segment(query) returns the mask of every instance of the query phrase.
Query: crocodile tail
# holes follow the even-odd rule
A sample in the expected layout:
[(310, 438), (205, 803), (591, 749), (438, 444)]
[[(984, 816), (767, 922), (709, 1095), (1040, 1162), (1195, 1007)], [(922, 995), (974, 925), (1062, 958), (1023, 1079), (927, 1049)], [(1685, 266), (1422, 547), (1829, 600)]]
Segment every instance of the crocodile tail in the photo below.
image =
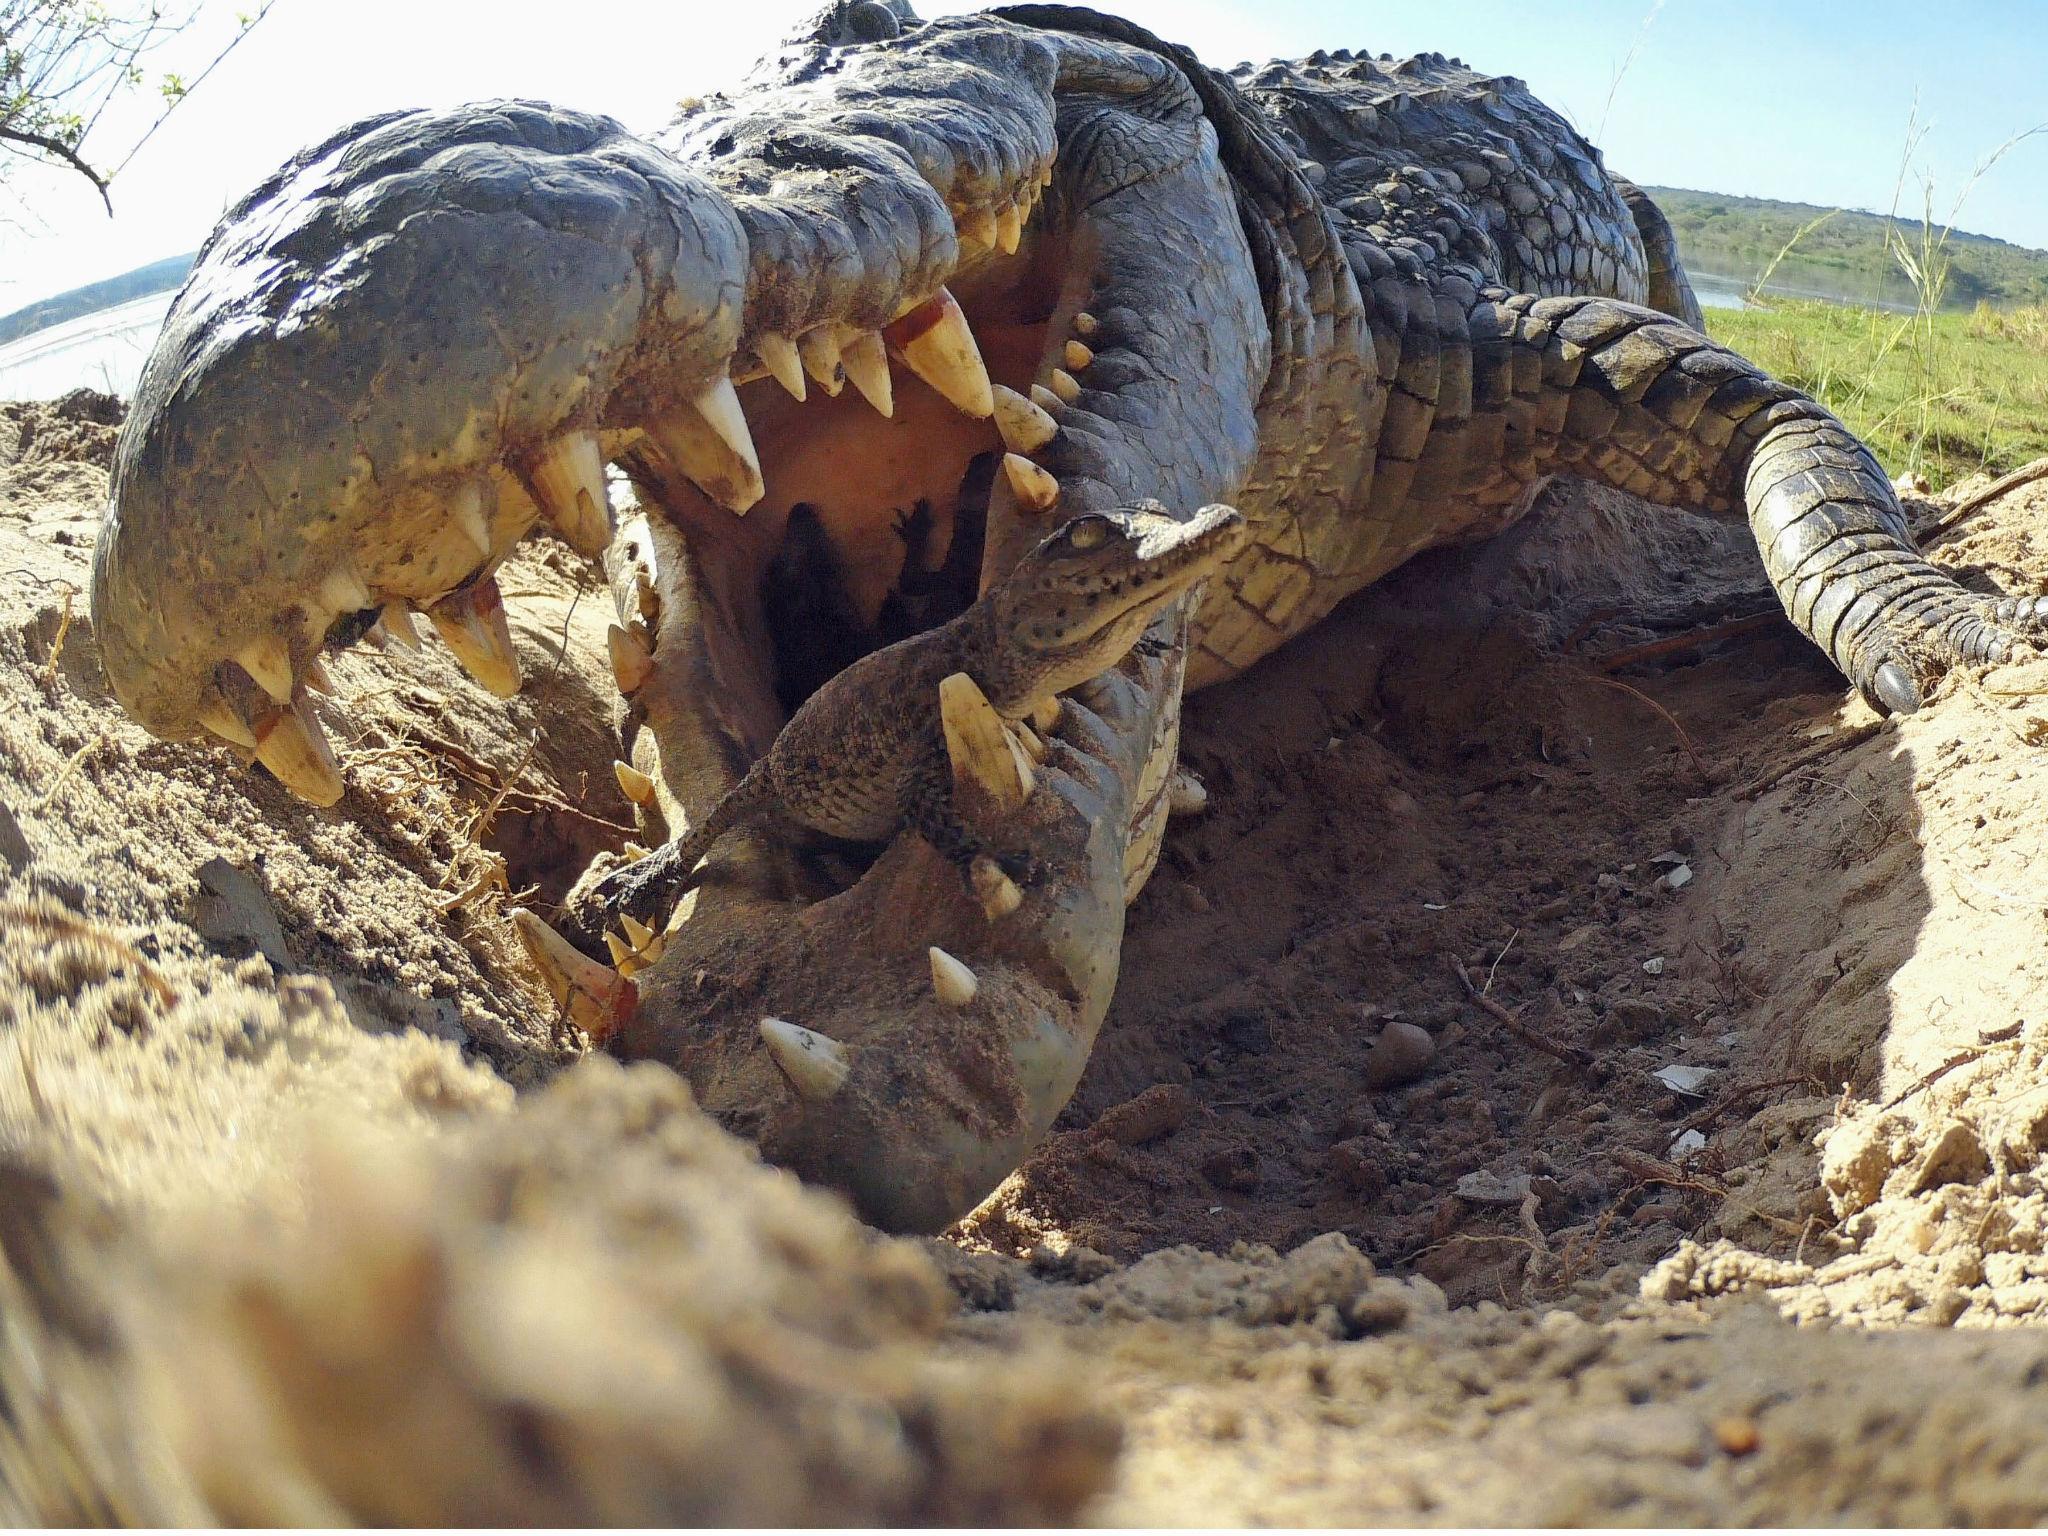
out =
[(674, 873), (673, 896), (679, 897), (700, 883), (706, 871), (699, 867), (720, 840), (741, 824), (763, 821), (772, 810), (775, 799), (765, 759), (754, 764), (739, 782), (715, 803), (705, 816), (660, 853), (666, 867)]
[(1903, 713), (1919, 707), (1921, 682), (1954, 662), (2003, 661), (2023, 634), (2048, 622), (2048, 603), (1970, 593), (1918, 554), (1891, 483), (1869, 450), (1824, 407), (1683, 323), (1643, 306), (1588, 296), (1542, 298), (1474, 288), (1447, 275), (1409, 295), (1375, 284), (1374, 334), (1400, 338), (1382, 357), (1379, 424), (1365, 520), (1383, 526), (1388, 547), (1414, 547), (1450, 515), (1474, 531), (1510, 522), (1534, 485), (1553, 473), (1590, 478), (1664, 505), (1746, 512), (1772, 585), (1794, 625), (1820, 646), (1874, 706)]
[(1663, 211), (1642, 189), (1630, 181), (1610, 172), (1611, 178), (1628, 207), (1643, 244), (1648, 261), (1650, 305), (1698, 330), (1704, 330), (1703, 315), (1680, 256), (1676, 237)]

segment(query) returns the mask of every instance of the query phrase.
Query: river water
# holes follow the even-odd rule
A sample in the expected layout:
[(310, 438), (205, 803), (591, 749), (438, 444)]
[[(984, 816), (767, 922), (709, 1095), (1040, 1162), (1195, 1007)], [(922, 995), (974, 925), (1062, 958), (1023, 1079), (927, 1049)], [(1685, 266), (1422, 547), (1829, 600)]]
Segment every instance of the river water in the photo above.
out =
[(83, 386), (131, 399), (174, 295), (167, 290), (60, 323), (0, 347), (0, 400), (51, 399)]
[[(173, 295), (166, 291), (74, 319), (0, 347), (0, 400), (53, 398), (82, 386), (131, 399)], [(1818, 299), (1910, 313), (1911, 294), (1899, 292), (1904, 279), (1879, 279), (1867, 283), (1829, 268), (1801, 268), (1782, 262), (1764, 291), (1778, 296)], [(1689, 266), (1689, 274), (1703, 307), (1741, 309), (1753, 279)], [(1851, 293), (1843, 290), (1852, 284), (1866, 291)]]

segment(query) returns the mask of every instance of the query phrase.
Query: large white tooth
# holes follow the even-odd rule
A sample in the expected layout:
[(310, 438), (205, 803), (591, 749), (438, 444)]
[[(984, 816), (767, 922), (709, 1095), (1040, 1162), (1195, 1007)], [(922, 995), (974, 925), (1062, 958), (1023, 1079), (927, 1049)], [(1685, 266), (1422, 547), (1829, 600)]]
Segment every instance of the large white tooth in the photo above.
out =
[(603, 939), (615, 965), (621, 975), (630, 977), (633, 973), (633, 951), (631, 945), (619, 936), (608, 930), (603, 935)]
[(1189, 772), (1181, 769), (1171, 780), (1169, 790), (1169, 803), (1171, 814), (1178, 816), (1199, 815), (1207, 809), (1209, 795), (1204, 785)]
[(282, 707), (255, 727), (257, 760), (294, 793), (316, 805), (331, 806), (341, 798), (345, 786), (325, 734), (303, 696)]
[(943, 287), (933, 298), (909, 311), (885, 329), (884, 335), (915, 374), (965, 414), (984, 419), (993, 413), (992, 388), (971, 328), (955, 297)]
[(842, 351), (842, 360), (846, 376), (872, 408), (885, 417), (893, 417), (893, 385), (885, 344), (879, 332), (865, 331), (846, 339)]
[(429, 618), (457, 660), (483, 688), (495, 696), (507, 699), (517, 694), (521, 685), (521, 671), (496, 579), (488, 577), (468, 588), (450, 595), (428, 609)]
[(1011, 723), (1010, 728), (1029, 759), (1036, 764), (1042, 764), (1048, 755), (1046, 744), (1027, 721), (1021, 720)]
[(647, 432), (667, 460), (713, 499), (738, 515), (760, 500), (764, 490), (759, 461), (736, 390), (729, 377), (721, 376), (686, 406), (647, 424)]
[(376, 605), (364, 579), (352, 564), (344, 563), (333, 568), (323, 580), (318, 591), (321, 608), (328, 614), (353, 614)]
[(1099, 328), (1099, 321), (1093, 314), (1086, 311), (1077, 311), (1073, 318), (1072, 327), (1076, 334), (1084, 338), (1094, 336)]
[(1022, 805), (1035, 787), (1032, 765), (978, 685), (963, 671), (943, 678), (939, 688), (943, 732), (955, 783), (963, 788), (974, 786), (1001, 812), (1011, 811)]
[(513, 928), (552, 997), (594, 1041), (600, 1041), (615, 1029), (636, 998), (626, 979), (616, 971), (586, 957), (538, 916), (522, 908), (512, 913)]
[(850, 1056), (845, 1046), (830, 1037), (771, 1016), (760, 1021), (759, 1030), (773, 1060), (801, 1097), (813, 1101), (828, 1100), (842, 1089), (850, 1073)]
[(956, 218), (956, 234), (963, 243), (971, 243), (985, 250), (994, 248), (999, 237), (998, 223), (994, 213), (987, 209), (978, 209), (961, 213)]
[(626, 937), (636, 953), (644, 951), (656, 943), (659, 937), (653, 929), (629, 914), (623, 914), (620, 921)]
[(456, 489), (448, 505), (451, 521), (480, 559), (486, 559), (492, 554), (489, 527), (482, 509), (482, 491), (479, 485), (469, 481)]
[(610, 542), (612, 528), (601, 447), (595, 431), (570, 431), (549, 445), (531, 467), (528, 477), (536, 502), (563, 537), (582, 554), (593, 557), (601, 555)]
[(644, 684), (653, 667), (653, 655), (641, 639), (629, 630), (613, 623), (608, 629), (607, 637), (609, 657), (616, 682), (622, 695), (632, 696)]
[(331, 697), (336, 694), (337, 689), (331, 676), (320, 659), (316, 656), (308, 661), (303, 673), (303, 682), (310, 691)]
[(626, 762), (614, 760), (614, 773), (621, 790), (627, 799), (637, 805), (645, 806), (653, 803), (656, 797), (655, 785), (651, 777)]
[(933, 946), (928, 950), (934, 993), (942, 1004), (955, 1007), (964, 1006), (973, 1001), (978, 989), (978, 980), (973, 970), (943, 949)]
[(1030, 401), (1049, 415), (1067, 402), (1043, 385), (1033, 384), (1030, 389)]
[(1005, 474), (1020, 505), (1031, 512), (1044, 512), (1056, 504), (1059, 496), (1059, 485), (1056, 478), (1029, 459), (1018, 453), (1006, 453), (1003, 462)]
[(1027, 717), (1034, 728), (1042, 735), (1049, 735), (1057, 727), (1062, 707), (1057, 696), (1048, 696), (1033, 703)]
[(202, 706), (198, 713), (199, 723), (216, 736), (251, 753), (258, 748), (258, 739), (251, 725), (223, 700), (215, 699)]
[(383, 606), (379, 622), (385, 633), (407, 649), (418, 650), (421, 645), (421, 639), (413, 620), (410, 606), (402, 601), (394, 601)]
[(294, 681), (289, 649), (281, 638), (271, 634), (251, 641), (235, 652), (235, 658), (243, 668), (274, 701), (281, 704), (289, 703), (293, 695)]
[(845, 383), (840, 336), (837, 326), (824, 323), (798, 337), (798, 349), (806, 372), (828, 395), (837, 398)]
[(1023, 223), (1022, 214), (1014, 202), (1004, 204), (996, 210), (995, 217), (998, 247), (1006, 254), (1014, 254), (1020, 246)]
[(993, 921), (1015, 912), (1022, 905), (1022, 893), (1015, 883), (989, 855), (977, 855), (970, 867), (970, 881), (988, 919)]
[(1051, 390), (1063, 403), (1072, 404), (1082, 391), (1078, 381), (1062, 368), (1053, 368), (1050, 373), (1049, 381)]
[(1070, 338), (1064, 343), (1063, 356), (1067, 369), (1077, 372), (1086, 369), (1094, 359), (1093, 349), (1077, 339)]
[(795, 342), (775, 332), (763, 332), (755, 341), (755, 353), (771, 375), (792, 397), (802, 403), (806, 398), (804, 367)]
[(1023, 395), (1002, 385), (993, 385), (992, 390), (996, 423), (1005, 446), (1016, 453), (1032, 454), (1058, 434), (1058, 424), (1050, 414)]

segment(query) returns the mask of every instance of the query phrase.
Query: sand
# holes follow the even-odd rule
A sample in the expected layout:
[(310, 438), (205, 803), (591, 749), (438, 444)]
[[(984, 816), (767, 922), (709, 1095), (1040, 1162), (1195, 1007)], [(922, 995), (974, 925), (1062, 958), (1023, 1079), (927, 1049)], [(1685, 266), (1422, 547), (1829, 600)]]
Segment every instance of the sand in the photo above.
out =
[[(2045, 811), (2025, 788), (2048, 744), (2048, 662), (1960, 674), (1914, 719), (1880, 723), (1777, 616), (1741, 529), (1568, 486), (1504, 539), (1424, 557), (1244, 678), (1189, 701), (1184, 758), (1210, 789), (1208, 814), (1173, 825), (1159, 872), (1132, 912), (1121, 990), (1088, 1073), (1053, 1138), (975, 1215), (936, 1241), (883, 1238), (719, 1130), (666, 1069), (587, 1058), (522, 973), (504, 913), (511, 893), (551, 895), (631, 824), (611, 777), (603, 601), (596, 571), (558, 544), (531, 543), (503, 577), (530, 687), (507, 705), (468, 685), (443, 652), (357, 649), (332, 665), (344, 698), (328, 712), (353, 788), (333, 812), (311, 810), (217, 748), (155, 742), (118, 712), (100, 677), (83, 596), (119, 405), (82, 395), (0, 413), (0, 1518), (171, 1521), (2038, 1522), (2048, 1510), (2048, 1245)], [(1936, 558), (2024, 591), (2048, 572), (2048, 483), (1972, 513)], [(1754, 615), (1713, 638), (1630, 661), (1647, 643)]]

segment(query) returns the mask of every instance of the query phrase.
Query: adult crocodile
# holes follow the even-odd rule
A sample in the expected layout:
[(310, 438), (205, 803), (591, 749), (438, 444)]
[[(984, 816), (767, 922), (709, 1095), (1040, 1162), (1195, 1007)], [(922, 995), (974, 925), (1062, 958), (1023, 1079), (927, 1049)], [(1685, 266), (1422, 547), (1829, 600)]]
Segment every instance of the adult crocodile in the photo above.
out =
[[(1827, 411), (1705, 337), (1664, 219), (1523, 85), (1433, 55), (1397, 62), (1339, 52), (1222, 75), (1126, 21), (1040, 4), (920, 24), (902, 4), (839, 3), (732, 94), (694, 101), (647, 140), (607, 119), (521, 101), (370, 118), (296, 157), (226, 216), (173, 307), (121, 442), (92, 596), (105, 664), (122, 703), (162, 736), (214, 735), (322, 805), (346, 792), (305, 687), (322, 650), (423, 609), (483, 685), (508, 694), (521, 678), (491, 571), (537, 520), (607, 565), (629, 787), (657, 836), (688, 827), (741, 778), (809, 688), (866, 651), (956, 613), (1061, 519), (1154, 498), (1182, 516), (1227, 501), (1251, 524), (1252, 543), (1114, 669), (1070, 692), (1031, 788), (989, 842), (1030, 851), (1022, 908), (994, 923), (922, 838), (822, 852), (758, 832), (720, 844), (731, 877), (701, 886), (641, 954), (609, 1049), (675, 1064), (707, 1106), (785, 1165), (842, 1187), (880, 1224), (931, 1229), (971, 1206), (1026, 1154), (1072, 1092), (1115, 984), (1124, 904), (1152, 868), (1170, 803), (1181, 689), (1234, 675), (1417, 551), (1503, 528), (1551, 474), (1590, 476), (1664, 504), (1746, 513), (1786, 611), (1878, 708), (1910, 711), (1944, 666), (2005, 656), (2043, 606), (1967, 593), (1916, 555), (1885, 474)], [(831, 1053), (830, 1093), (799, 1091), (761, 1027), (770, 1018)], [(604, 461), (630, 474), (642, 509), (613, 526)], [(936, 947), (973, 980), (934, 973)]]

